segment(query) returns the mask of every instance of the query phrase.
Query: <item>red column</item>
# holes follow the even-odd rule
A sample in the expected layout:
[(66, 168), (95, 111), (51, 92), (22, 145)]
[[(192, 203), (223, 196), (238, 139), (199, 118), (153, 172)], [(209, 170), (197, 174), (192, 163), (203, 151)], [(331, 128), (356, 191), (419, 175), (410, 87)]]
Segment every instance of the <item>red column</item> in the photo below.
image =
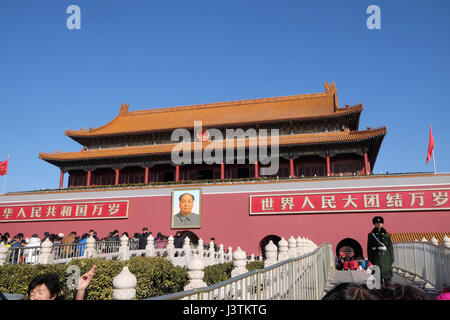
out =
[(255, 178), (258, 178), (259, 177), (259, 173), (258, 162), (256, 159), (254, 166), (255, 173), (254, 171)]
[(225, 178), (225, 168), (224, 163), (221, 163), (221, 180), (224, 180)]
[(115, 169), (115, 185), (118, 185), (119, 183), (119, 179), (120, 171), (117, 167), (117, 169)]
[(294, 160), (291, 156), (289, 160), (290, 162), (290, 175), (291, 177), (295, 177), (294, 161)]
[(364, 152), (364, 158), (365, 174), (367, 175), (371, 174), (370, 161), (369, 163), (367, 152)]
[(87, 184), (85, 185), (90, 186), (91, 182), (91, 170), (88, 170), (87, 175)]
[(60, 178), (59, 188), (61, 189), (63, 188), (64, 178), (64, 173), (61, 169)]
[(149, 168), (147, 165), (145, 168), (145, 183), (149, 183)]
[(179, 176), (180, 170), (179, 165), (176, 165), (175, 176), (175, 181), (178, 182), (179, 180)]
[(327, 154), (326, 159), (326, 164), (327, 176), (331, 176), (332, 174), (331, 169), (331, 165), (330, 158)]

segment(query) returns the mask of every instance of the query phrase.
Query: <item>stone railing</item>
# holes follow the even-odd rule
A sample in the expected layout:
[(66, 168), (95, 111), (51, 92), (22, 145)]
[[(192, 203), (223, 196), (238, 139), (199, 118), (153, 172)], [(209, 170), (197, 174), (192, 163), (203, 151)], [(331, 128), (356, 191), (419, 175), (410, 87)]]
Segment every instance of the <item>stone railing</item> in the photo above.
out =
[[(226, 253), (222, 243), (216, 252), (212, 241), (207, 248), (200, 238), (197, 246), (191, 246), (189, 237), (185, 238), (183, 248), (177, 250), (174, 246), (174, 238), (170, 236), (165, 248), (158, 248), (151, 234), (147, 240), (147, 248), (140, 250), (130, 250), (130, 243), (126, 236), (121, 237), (120, 244), (112, 242), (108, 243), (96, 242), (94, 238), (88, 238), (83, 250), (75, 250), (75, 246), (80, 246), (80, 244), (72, 245), (73, 254), (82, 253), (82, 256), (74, 257), (64, 257), (64, 248), (68, 252), (69, 247), (56, 249), (48, 239), (40, 245), (36, 263), (40, 264), (65, 263), (75, 258), (89, 258), (94, 257), (106, 259), (128, 260), (131, 256), (165, 257), (171, 260), (175, 265), (187, 266), (189, 281), (185, 287), (185, 291), (172, 295), (171, 299), (186, 299), (191, 291), (195, 291), (199, 288), (207, 289), (206, 284), (203, 280), (205, 266), (232, 261), (233, 267), (231, 274), (232, 279), (242, 278), (247, 274), (246, 263), (256, 260), (254, 254), (249, 257), (239, 246), (233, 253), (231, 246)], [(295, 239), (292, 235), (287, 241), (283, 237), (279, 242), (277, 247), (271, 240), (265, 248), (266, 258), (262, 272), (267, 269), (278, 270), (277, 265), (286, 261), (296, 260), (301, 256), (305, 256), (316, 250), (317, 246), (311, 240), (299, 237)], [(117, 300), (130, 300), (135, 298), (137, 279), (129, 270), (126, 265), (113, 281), (113, 298)], [(209, 295), (210, 299), (223, 299), (238, 294), (233, 295), (228, 291), (237, 287), (233, 285), (227, 290), (223, 289), (212, 291)], [(313, 259), (308, 263), (308, 267), (304, 264), (306, 260), (302, 259), (302, 264), (295, 268), (302, 271), (304, 275), (309, 274), (309, 269), (313, 267)], [(0, 242), (0, 265), (5, 263), (8, 250), (4, 244)], [(263, 276), (264, 288), (269, 286), (268, 279), (274, 280), (271, 272), (268, 277)], [(286, 271), (276, 272), (275, 280), (280, 281)], [(317, 285), (317, 281), (308, 276), (311, 286)], [(63, 258), (54, 256), (57, 251)], [(155, 299), (164, 299), (164, 297), (158, 297)]]
[[(176, 265), (182, 265), (187, 267), (189, 282), (185, 287), (183, 292), (177, 294), (182, 295), (187, 292), (208, 286), (203, 280), (205, 267), (213, 264), (229, 262), (233, 262), (233, 269), (231, 273), (232, 278), (240, 277), (248, 273), (245, 263), (255, 261), (254, 253), (249, 258), (246, 253), (239, 246), (233, 253), (231, 247), (229, 247), (227, 253), (224, 252), (222, 243), (219, 247), (218, 251), (214, 251), (214, 242), (209, 243), (209, 249), (205, 250), (202, 239), (199, 239), (198, 246), (190, 246), (190, 238), (185, 238), (184, 244), (182, 249), (175, 249), (173, 245), (173, 237), (169, 237), (168, 243), (166, 249), (155, 249), (152, 236), (149, 236), (146, 249), (128, 253), (125, 257), (134, 254), (138, 254), (144, 251), (146, 256), (163, 256), (168, 258)], [(283, 237), (278, 243), (279, 249), (271, 240), (265, 248), (266, 259), (264, 263), (265, 268), (289, 259), (294, 258), (308, 254), (319, 248), (311, 240), (299, 237), (296, 239), (291, 236), (287, 242)], [(137, 278), (129, 271), (128, 267), (123, 267), (122, 272), (113, 280), (113, 298), (117, 300), (126, 300), (135, 299)], [(215, 292), (211, 299), (218, 299), (219, 292)]]
[[(174, 239), (171, 235), (167, 241), (155, 241), (151, 234), (147, 239), (147, 244), (145, 249), (138, 249), (138, 246), (124, 235), (120, 239), (120, 241), (96, 241), (93, 237), (89, 237), (85, 243), (79, 243), (67, 245), (58, 244), (54, 244), (48, 239), (42, 242), (40, 247), (36, 247), (13, 249), (8, 249), (4, 243), (0, 243), (0, 265), (9, 263), (48, 264), (59, 263), (57, 264), (67, 263), (73, 259), (88, 258), (98, 258), (108, 260), (118, 260), (125, 261), (134, 256), (164, 257), (172, 261), (173, 264), (179, 266), (186, 266), (192, 256), (197, 255), (202, 261), (205, 266), (228, 262), (232, 262), (232, 249), (230, 246), (226, 252), (222, 243), (216, 251), (213, 241), (207, 246), (205, 246), (203, 240), (199, 238), (198, 245), (192, 245), (188, 236), (184, 240), (183, 248), (175, 248), (174, 243)], [(254, 261), (253, 253), (247, 260)]]
[(204, 266), (201, 260), (196, 255), (192, 258), (187, 266), (188, 271), (189, 283), (185, 286), (184, 291), (159, 297), (150, 298), (147, 300), (173, 300), (177, 299), (212, 300), (242, 300), (293, 299), (319, 299), (323, 291), (327, 278), (329, 270), (334, 267), (334, 258), (330, 244), (324, 244), (319, 248), (310, 239), (290, 237), (287, 241), (283, 238), (278, 242), (278, 247), (270, 240), (265, 249), (264, 269), (250, 271), (246, 270), (246, 253), (239, 248), (233, 253), (233, 269), (231, 273), (231, 278), (220, 283), (207, 287), (203, 280), (204, 272)]
[(442, 240), (443, 245), (440, 246), (438, 240), (433, 237), (429, 242), (424, 238), (420, 241), (396, 243), (393, 245), (394, 251), (394, 263), (393, 267), (396, 272), (420, 284), (425, 288), (430, 289), (434, 289), (440, 292), (443, 288), (450, 285), (450, 239), (445, 235)]

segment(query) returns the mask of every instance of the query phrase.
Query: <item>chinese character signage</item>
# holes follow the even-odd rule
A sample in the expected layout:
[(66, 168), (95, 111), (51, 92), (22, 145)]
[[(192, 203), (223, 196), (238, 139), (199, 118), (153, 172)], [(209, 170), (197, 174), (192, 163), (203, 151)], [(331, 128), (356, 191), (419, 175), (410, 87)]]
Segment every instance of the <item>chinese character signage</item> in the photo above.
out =
[(406, 211), (429, 210), (450, 210), (450, 202), (448, 197), (450, 189), (435, 189), (419, 190), (415, 189), (413, 190), (391, 190), (356, 192), (314, 193), (263, 195), (254, 195), (250, 196), (250, 215), (279, 214), (297, 214), (320, 213), (354, 212), (387, 211)]
[(0, 222), (42, 221), (59, 220), (71, 220), (127, 218), (129, 205), (128, 201), (108, 201), (88, 202), (66, 203), (31, 204), (19, 205), (8, 205), (0, 204)]

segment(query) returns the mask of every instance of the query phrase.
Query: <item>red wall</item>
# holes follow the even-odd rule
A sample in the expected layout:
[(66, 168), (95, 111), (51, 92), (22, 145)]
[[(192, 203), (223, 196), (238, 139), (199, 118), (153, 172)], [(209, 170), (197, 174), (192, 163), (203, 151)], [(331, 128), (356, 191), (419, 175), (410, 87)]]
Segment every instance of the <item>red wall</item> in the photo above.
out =
[[(313, 214), (249, 216), (249, 195), (257, 193), (211, 194), (204, 193), (202, 197), (202, 227), (198, 229), (190, 229), (207, 243), (213, 235), (216, 239), (217, 244), (223, 243), (226, 251), (230, 245), (234, 251), (239, 245), (248, 255), (252, 253), (259, 255), (259, 243), (265, 236), (273, 234), (288, 239), (292, 234), (295, 238), (299, 236), (309, 238), (318, 245), (324, 242), (331, 242), (334, 250), (339, 242), (345, 238), (353, 238), (360, 243), (366, 256), (367, 235), (373, 227), (371, 221), (374, 216), (379, 215), (383, 216), (385, 221), (385, 227), (389, 233), (420, 232), (448, 232), (450, 228), (450, 210), (435, 211), (381, 212)], [(0, 233), (9, 232), (12, 236), (22, 231), (27, 238), (36, 232), (41, 238), (44, 232), (68, 234), (71, 231), (77, 231), (79, 235), (92, 229), (97, 230), (99, 238), (106, 237), (111, 230), (118, 229), (120, 233), (127, 231), (131, 237), (136, 232), (141, 232), (143, 226), (148, 227), (155, 237), (157, 232), (161, 232), (166, 235), (174, 235), (178, 229), (171, 229), (171, 196), (153, 196), (149, 197), (130, 198), (128, 219), (101, 220), (0, 223)], [(283, 194), (283, 192), (262, 193), (265, 194)], [(332, 192), (337, 190), (328, 190)]]

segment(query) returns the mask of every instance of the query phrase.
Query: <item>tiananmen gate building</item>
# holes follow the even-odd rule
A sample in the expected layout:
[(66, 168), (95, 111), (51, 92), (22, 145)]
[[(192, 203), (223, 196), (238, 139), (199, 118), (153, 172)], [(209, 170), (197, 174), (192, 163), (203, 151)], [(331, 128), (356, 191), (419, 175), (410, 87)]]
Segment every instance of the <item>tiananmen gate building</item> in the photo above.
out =
[[(259, 255), (269, 239), (307, 237), (316, 243), (331, 242), (336, 250), (343, 245), (349, 245), (366, 256), (367, 233), (372, 229), (372, 216), (383, 215), (387, 231), (394, 234), (448, 232), (450, 224), (450, 205), (448, 198), (450, 187), (450, 174), (414, 174), (376, 175), (372, 173), (383, 139), (387, 132), (386, 127), (359, 129), (359, 119), (363, 110), (362, 104), (339, 107), (335, 84), (325, 83), (325, 92), (290, 96), (134, 111), (130, 111), (128, 104), (122, 105), (117, 116), (101, 127), (66, 131), (66, 135), (81, 144), (81, 151), (42, 153), (38, 157), (60, 169), (59, 189), (9, 193), (0, 197), (0, 231), (14, 234), (22, 231), (25, 235), (76, 231), (80, 234), (94, 228), (100, 237), (106, 237), (111, 230), (127, 231), (131, 235), (146, 226), (155, 235), (158, 231), (169, 236), (181, 231), (207, 241), (213, 237), (226, 248), (239, 246), (249, 254)], [(188, 218), (178, 218), (184, 211), (180, 202), (187, 193), (191, 201)]]

